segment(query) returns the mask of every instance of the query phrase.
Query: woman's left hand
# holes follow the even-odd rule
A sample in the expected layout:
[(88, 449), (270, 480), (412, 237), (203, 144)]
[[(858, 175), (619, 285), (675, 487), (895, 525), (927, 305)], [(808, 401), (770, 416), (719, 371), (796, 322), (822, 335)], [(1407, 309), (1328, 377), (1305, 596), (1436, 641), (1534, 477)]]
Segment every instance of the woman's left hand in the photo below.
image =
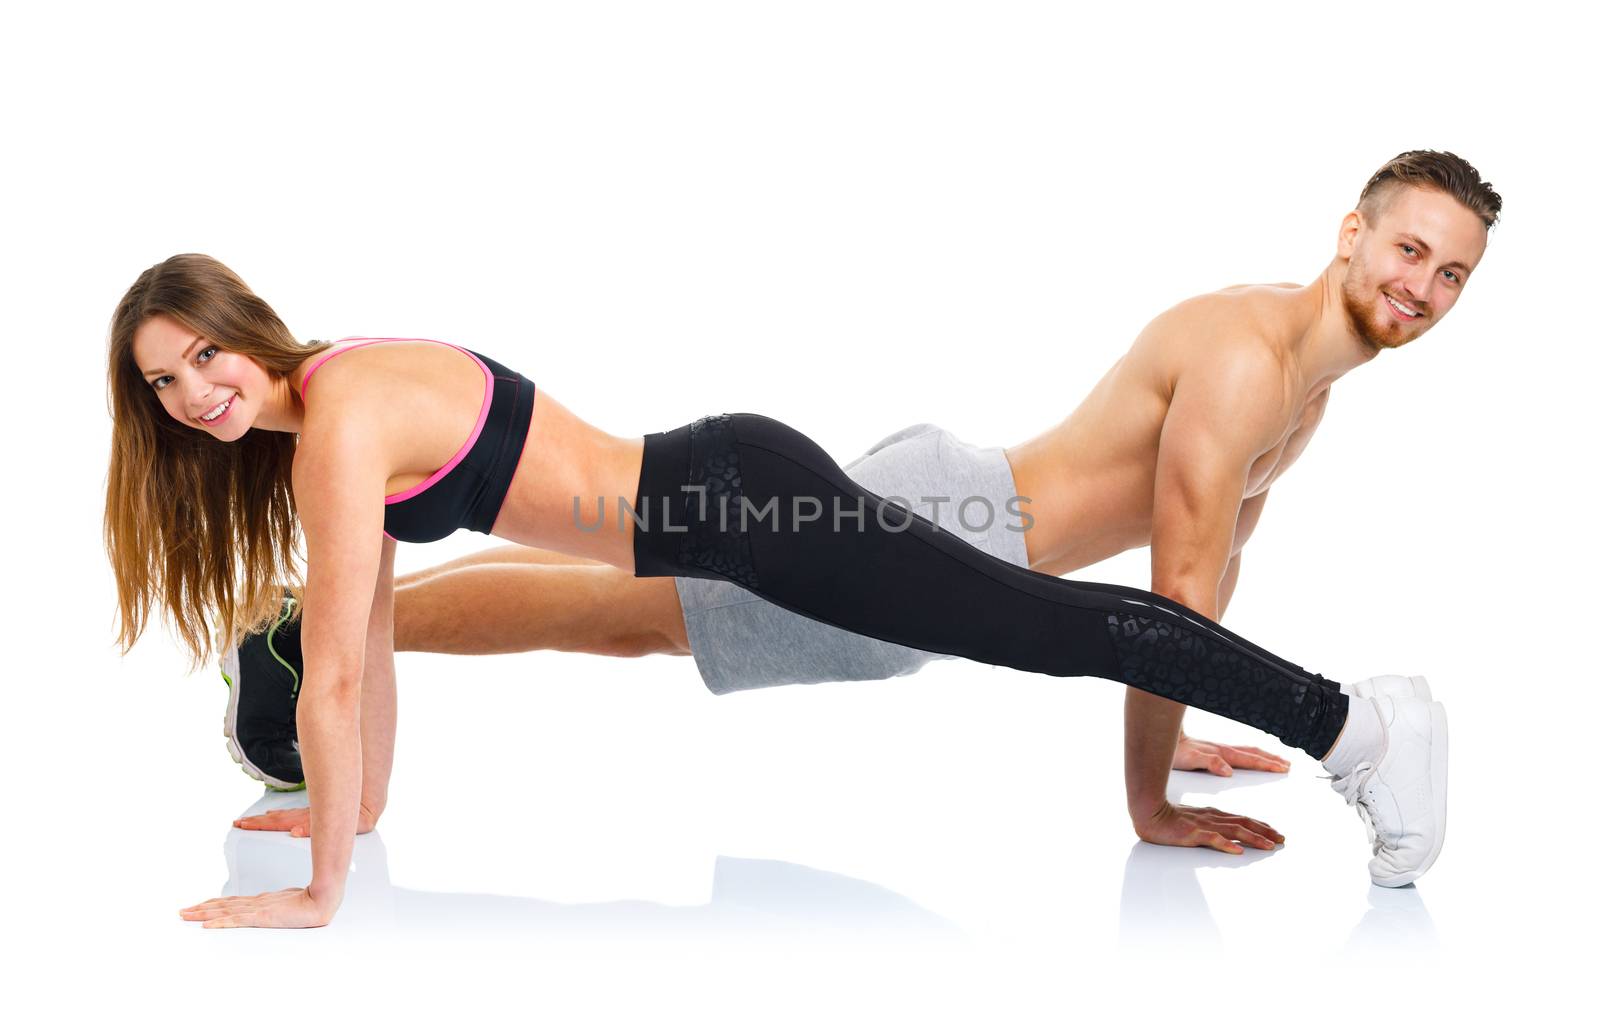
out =
[[(307, 806), (287, 809), (270, 810), (265, 813), (239, 818), (233, 822), (233, 826), (248, 830), (277, 831), (287, 832), (293, 837), (309, 837), (311, 832), (310, 810)], [(356, 834), (362, 834), (374, 831), (378, 818), (376, 812), (363, 803), (360, 807)]]
[(1234, 768), (1279, 772), (1287, 772), (1290, 763), (1283, 758), (1256, 748), (1226, 745), (1191, 738), (1180, 734), (1172, 766), (1173, 770), (1200, 770), (1223, 776), (1230, 776)]
[(180, 910), (180, 918), (189, 921), (201, 921), (206, 928), (268, 927), (275, 928), (303, 928), (325, 926), (337, 911), (338, 903), (329, 904), (313, 899), (305, 888), (290, 888), (260, 895), (217, 898)]

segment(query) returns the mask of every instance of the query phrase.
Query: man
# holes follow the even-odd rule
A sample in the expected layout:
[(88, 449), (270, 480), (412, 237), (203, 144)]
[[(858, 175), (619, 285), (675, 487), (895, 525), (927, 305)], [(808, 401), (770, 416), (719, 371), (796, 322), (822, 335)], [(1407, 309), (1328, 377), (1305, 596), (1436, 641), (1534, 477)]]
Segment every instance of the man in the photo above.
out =
[[(1311, 284), (1240, 285), (1184, 301), (1153, 319), (1065, 422), (1009, 449), (977, 449), (928, 424), (892, 434), (845, 468), (854, 481), (885, 496), (902, 495), (916, 512), (1000, 558), (1057, 576), (1134, 547), (1151, 547), (1153, 591), (1219, 621), (1239, 580), (1242, 549), (1257, 525), (1270, 489), (1302, 452), (1322, 420), (1334, 380), (1383, 352), (1412, 342), (1449, 312), (1481, 259), (1502, 202), (1471, 165), (1449, 152), (1405, 152), (1377, 170), (1341, 224), (1334, 259)], [(908, 675), (939, 655), (864, 638), (785, 611), (731, 584), (688, 578), (639, 578), (608, 566), (521, 547), (483, 552), (396, 581), (395, 650), (490, 654), (552, 648), (620, 656), (691, 653), (713, 692), (786, 684)], [(1287, 769), (1286, 760), (1258, 750), (1190, 740), (1181, 734), (1182, 705), (1129, 687), (1125, 705), (1127, 795), (1134, 830), (1146, 841), (1238, 851), (1233, 841), (1261, 845), (1266, 826), (1242, 817), (1167, 803), (1167, 769)], [(296, 635), (282, 623), (231, 652), (223, 667), (232, 689), (226, 726), (231, 751), (248, 772), (278, 788), (302, 781), (293, 735)], [(1388, 675), (1346, 693), (1429, 697), (1422, 680)], [(1369, 732), (1393, 721), (1392, 706), (1360, 715)], [(1354, 803), (1361, 790), (1347, 780), (1337, 787)]]

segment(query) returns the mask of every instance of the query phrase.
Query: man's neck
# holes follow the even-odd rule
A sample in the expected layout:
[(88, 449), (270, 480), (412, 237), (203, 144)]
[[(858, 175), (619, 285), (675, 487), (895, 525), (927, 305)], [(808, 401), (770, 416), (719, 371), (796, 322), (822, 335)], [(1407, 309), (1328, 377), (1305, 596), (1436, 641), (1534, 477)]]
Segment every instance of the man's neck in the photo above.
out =
[(1303, 327), (1290, 343), (1291, 352), (1298, 365), (1306, 394), (1310, 396), (1322, 391), (1347, 372), (1374, 358), (1381, 351), (1365, 342), (1353, 331), (1341, 295), (1346, 264), (1336, 259), (1304, 291), (1306, 317)]

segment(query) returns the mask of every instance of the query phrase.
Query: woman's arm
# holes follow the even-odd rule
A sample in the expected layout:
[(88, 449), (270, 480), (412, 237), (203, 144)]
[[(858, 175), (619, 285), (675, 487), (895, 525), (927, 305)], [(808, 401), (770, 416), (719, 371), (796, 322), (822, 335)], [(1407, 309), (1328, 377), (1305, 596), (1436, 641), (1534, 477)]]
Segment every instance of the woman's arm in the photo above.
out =
[(257, 895), (213, 899), (180, 911), (180, 916), (213, 927), (301, 927), (326, 925), (342, 901), (354, 845), (363, 786), (362, 693), (369, 630), (386, 550), (383, 534), (384, 490), (390, 473), (379, 430), (366, 426), (382, 409), (348, 397), (342, 403), (324, 398), (322, 413), (338, 415), (319, 420), (316, 408), (310, 408), (295, 456), (292, 479), (296, 507), (306, 539), (307, 569), (301, 640), (305, 664), (297, 708), (299, 743), (310, 806), (312, 878), (308, 886)]
[(383, 494), (389, 471), (371, 428), (363, 428), (359, 415), (344, 416), (342, 421), (328, 421), (314, 429), (309, 419), (294, 461), (293, 476), (296, 504), (306, 538), (307, 574), (302, 634), (305, 668), (297, 711), (300, 747), (311, 811), (313, 878), (305, 890), (329, 920), (342, 900), (359, 818), (363, 756), (360, 724), (367, 638), (384, 551)]
[(396, 542), (386, 537), (383, 542), (378, 576), (369, 619), (361, 691), (361, 721), (362, 771), (361, 814), (358, 832), (371, 831), (386, 806), (388, 783), (392, 770), (397, 714), (397, 699), (394, 662), (394, 589), (393, 573)]

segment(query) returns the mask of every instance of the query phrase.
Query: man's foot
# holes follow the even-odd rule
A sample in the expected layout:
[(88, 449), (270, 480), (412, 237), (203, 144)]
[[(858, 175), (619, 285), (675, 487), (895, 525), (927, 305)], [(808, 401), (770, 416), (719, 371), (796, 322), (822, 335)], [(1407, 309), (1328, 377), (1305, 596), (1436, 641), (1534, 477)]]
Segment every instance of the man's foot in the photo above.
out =
[(298, 624), (286, 621), (295, 601), (286, 592), (281, 616), (263, 633), (249, 634), (225, 655), (220, 669), (230, 691), (223, 729), (230, 755), (250, 776), (279, 791), (292, 791), (304, 788), (304, 777), (297, 739), (295, 713), (302, 661)]
[(1332, 776), (1332, 787), (1355, 807), (1366, 826), (1374, 854), (1368, 865), (1373, 884), (1396, 888), (1413, 882), (1433, 865), (1443, 845), (1446, 822), (1448, 749), (1446, 714), (1442, 704), (1417, 698), (1379, 695), (1368, 701), (1376, 711), (1382, 732), (1377, 745), (1362, 749), (1360, 760), (1344, 774)]
[(1425, 678), (1421, 676), (1382, 675), (1353, 684), (1341, 686), (1341, 691), (1351, 696), (1360, 696), (1368, 699), (1383, 695), (1403, 697), (1413, 697), (1426, 701), (1431, 699), (1431, 692)]

